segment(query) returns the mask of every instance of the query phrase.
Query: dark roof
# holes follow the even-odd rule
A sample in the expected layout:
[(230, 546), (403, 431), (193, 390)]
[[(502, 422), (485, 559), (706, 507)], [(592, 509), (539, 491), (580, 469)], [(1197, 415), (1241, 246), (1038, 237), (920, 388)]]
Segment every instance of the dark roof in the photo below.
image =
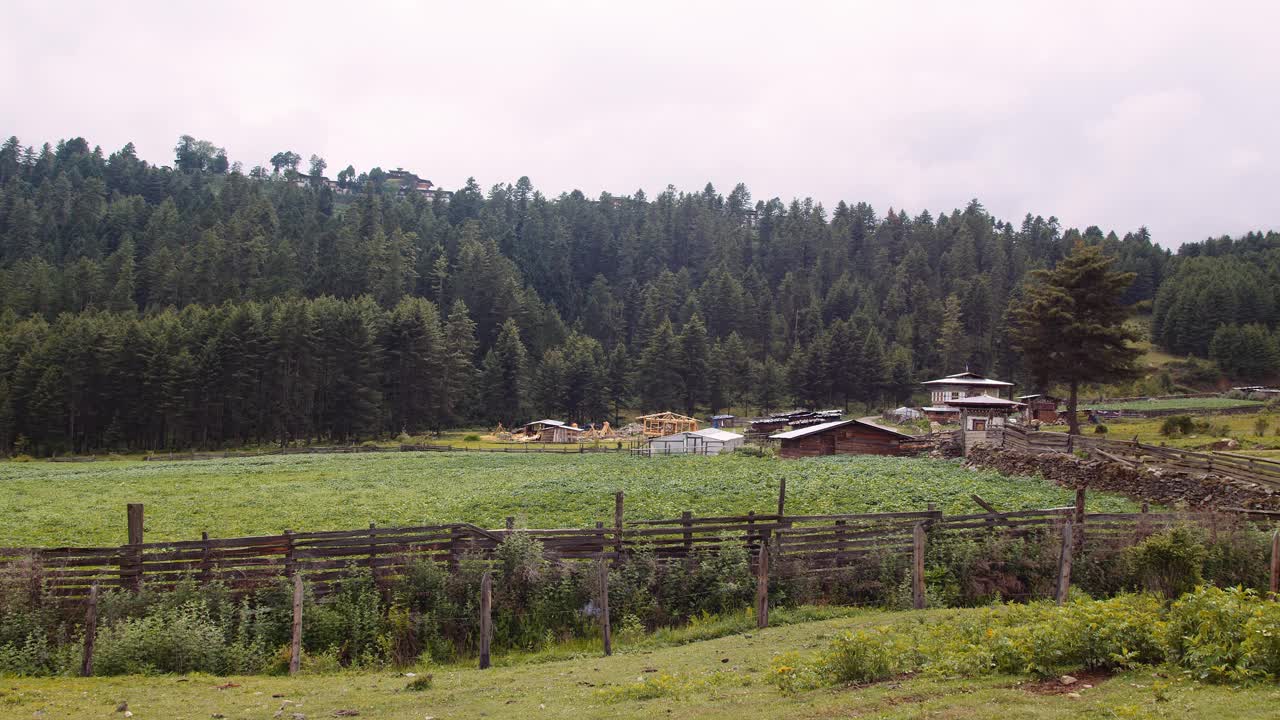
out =
[(964, 398), (949, 400), (945, 401), (947, 405), (957, 407), (984, 408), (1016, 408), (1025, 406), (1025, 403), (994, 397), (987, 395), (979, 395)]
[(833, 421), (789, 431), (770, 436), (770, 439), (794, 439), (853, 424), (859, 425), (890, 434), (902, 439), (914, 439), (914, 437), (880, 425), (856, 419)]

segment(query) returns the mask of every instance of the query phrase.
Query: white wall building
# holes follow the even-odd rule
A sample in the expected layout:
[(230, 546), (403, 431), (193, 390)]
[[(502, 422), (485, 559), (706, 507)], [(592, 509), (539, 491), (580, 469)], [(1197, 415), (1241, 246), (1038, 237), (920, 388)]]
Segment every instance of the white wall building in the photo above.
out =
[(725, 452), (732, 452), (746, 441), (743, 435), (717, 429), (705, 429), (696, 431), (688, 431), (651, 439), (648, 445), (649, 453), (653, 455), (676, 454), (698, 454), (715, 455)]

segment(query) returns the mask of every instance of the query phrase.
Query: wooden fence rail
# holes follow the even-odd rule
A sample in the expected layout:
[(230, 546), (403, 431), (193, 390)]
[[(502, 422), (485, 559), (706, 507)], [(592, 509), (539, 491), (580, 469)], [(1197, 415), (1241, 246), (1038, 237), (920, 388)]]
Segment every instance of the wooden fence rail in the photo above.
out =
[(1003, 431), (1000, 443), (1004, 448), (1024, 452), (1061, 452), (1086, 451), (1112, 461), (1134, 465), (1147, 465), (1185, 472), (1218, 475), (1236, 481), (1269, 488), (1280, 488), (1280, 461), (1228, 452), (1205, 452), (1157, 446), (1134, 441), (1121, 441), (1055, 432), (1030, 431), (1014, 426), (1006, 426)]
[(46, 593), (72, 603), (87, 598), (95, 585), (103, 589), (169, 588), (189, 577), (201, 583), (220, 582), (238, 591), (301, 575), (317, 596), (324, 596), (351, 567), (368, 568), (380, 584), (389, 584), (415, 562), (431, 561), (455, 569), (466, 555), (490, 556), (506, 538), (518, 531), (538, 540), (553, 561), (616, 562), (640, 554), (662, 561), (678, 561), (703, 552), (714, 552), (727, 544), (743, 547), (757, 564), (762, 547), (769, 546), (774, 566), (802, 565), (805, 572), (828, 572), (868, 566), (872, 562), (916, 563), (920, 552), (918, 532), (950, 534), (1000, 533), (1014, 538), (1038, 532), (1059, 532), (1066, 521), (1074, 522), (1076, 538), (1117, 545), (1131, 544), (1153, 532), (1178, 522), (1195, 522), (1215, 529), (1248, 520), (1273, 525), (1280, 518), (1242, 513), (1085, 513), (1082, 490), (1072, 506), (998, 513), (978, 497), (985, 512), (950, 516), (934, 509), (910, 512), (785, 515), (785, 493), (780, 491), (778, 513), (704, 517), (684, 513), (678, 518), (624, 522), (622, 495), (617, 495), (613, 525), (598, 524), (593, 528), (551, 528), (487, 530), (467, 523), (307, 532), (285, 532), (279, 535), (175, 541), (143, 542), (141, 505), (129, 506), (130, 543), (113, 547), (0, 548), (0, 574), (37, 571)]

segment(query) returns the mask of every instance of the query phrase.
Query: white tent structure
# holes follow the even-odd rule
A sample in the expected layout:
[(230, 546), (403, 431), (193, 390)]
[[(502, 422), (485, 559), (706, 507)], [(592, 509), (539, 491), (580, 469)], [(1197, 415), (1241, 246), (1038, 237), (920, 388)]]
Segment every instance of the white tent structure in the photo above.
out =
[(717, 429), (706, 429), (702, 430), (681, 432), (651, 439), (648, 445), (649, 455), (684, 454), (696, 454), (715, 455), (725, 452), (732, 452), (744, 443), (746, 437), (742, 435)]
[(895, 422), (907, 422), (921, 419), (925, 415), (919, 410), (912, 408), (903, 406), (892, 411), (888, 414)]

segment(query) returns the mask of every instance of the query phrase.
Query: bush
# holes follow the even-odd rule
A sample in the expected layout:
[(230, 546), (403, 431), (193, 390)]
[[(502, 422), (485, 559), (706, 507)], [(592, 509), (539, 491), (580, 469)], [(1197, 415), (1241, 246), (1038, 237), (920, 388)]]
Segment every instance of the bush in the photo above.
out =
[(1254, 434), (1260, 438), (1265, 436), (1268, 428), (1269, 428), (1271, 419), (1269, 416), (1258, 416), (1254, 422)]
[(1191, 416), (1187, 415), (1172, 415), (1165, 418), (1161, 425), (1160, 434), (1169, 437), (1175, 437), (1192, 433), (1194, 429), (1194, 422)]
[(1113, 670), (1170, 662), (1197, 679), (1219, 683), (1280, 678), (1280, 605), (1263, 599), (1253, 590), (1199, 588), (1167, 607), (1152, 595), (1124, 595), (1104, 601), (1077, 600), (1059, 608), (1048, 603), (999, 606), (954, 614), (939, 622), (902, 621), (843, 633), (807, 663), (794, 654), (776, 656), (769, 679), (786, 692), (832, 684), (871, 682), (913, 672), (942, 677), (977, 676), (995, 673), (1049, 676), (1085, 669)]
[(133, 618), (98, 631), (94, 672), (100, 675), (204, 672), (216, 675), (225, 671), (226, 655), (222, 630), (211, 618), (206, 608), (195, 602), (176, 608), (164, 608), (143, 618)]
[[(1255, 668), (1251, 667), (1254, 658), (1247, 655), (1244, 646), (1246, 626), (1256, 611), (1261, 611), (1263, 603), (1254, 592), (1237, 588), (1225, 589), (1201, 588), (1172, 604), (1166, 621), (1165, 642), (1169, 660), (1191, 672), (1197, 679), (1215, 682), (1244, 680), (1255, 674)], [(1269, 643), (1257, 638), (1251, 646), (1259, 653), (1260, 666), (1266, 666), (1272, 658)], [(1266, 630), (1265, 625), (1255, 628)]]
[(1107, 434), (1109, 430), (1107, 426), (1103, 424), (1099, 424), (1094, 427), (1094, 434)]
[(1127, 550), (1128, 562), (1134, 574), (1134, 579), (1139, 586), (1171, 599), (1191, 590), (1203, 582), (1203, 566), (1208, 554), (1199, 533), (1189, 527), (1179, 526), (1164, 532), (1155, 534)]
[(463, 440), (467, 442), (478, 442), (481, 440), (481, 436), (473, 433), (474, 434), (468, 434), (464, 436)]

